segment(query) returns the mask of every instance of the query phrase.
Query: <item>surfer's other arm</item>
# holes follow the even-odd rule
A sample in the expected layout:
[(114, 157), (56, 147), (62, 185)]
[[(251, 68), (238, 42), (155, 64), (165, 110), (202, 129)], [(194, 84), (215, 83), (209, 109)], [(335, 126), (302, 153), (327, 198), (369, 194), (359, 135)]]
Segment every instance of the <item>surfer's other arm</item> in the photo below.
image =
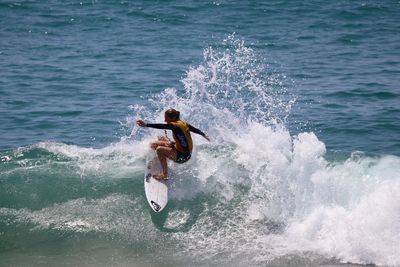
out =
[(190, 131), (200, 135), (204, 137), (206, 140), (210, 141), (210, 139), (205, 133), (200, 130), (189, 124), (189, 129)]

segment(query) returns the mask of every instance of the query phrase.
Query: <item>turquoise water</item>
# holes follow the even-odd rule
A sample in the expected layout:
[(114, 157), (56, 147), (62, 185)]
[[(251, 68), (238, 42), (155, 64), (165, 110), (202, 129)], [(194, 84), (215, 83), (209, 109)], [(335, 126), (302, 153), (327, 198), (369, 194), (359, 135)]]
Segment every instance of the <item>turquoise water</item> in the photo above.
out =
[[(166, 266), (266, 266), (333, 265), (343, 263), (399, 266), (400, 194), (396, 190), (400, 185), (400, 3), (395, 1), (211, 1), (118, 1), (0, 1), (0, 266)], [(134, 120), (163, 121), (163, 111), (170, 107), (180, 110), (184, 119), (208, 133), (212, 143), (194, 135), (195, 149), (192, 159), (186, 165), (170, 165), (174, 182), (168, 207), (162, 214), (154, 215), (146, 203), (143, 188), (143, 169), (149, 152), (148, 142), (164, 132), (135, 126)]]

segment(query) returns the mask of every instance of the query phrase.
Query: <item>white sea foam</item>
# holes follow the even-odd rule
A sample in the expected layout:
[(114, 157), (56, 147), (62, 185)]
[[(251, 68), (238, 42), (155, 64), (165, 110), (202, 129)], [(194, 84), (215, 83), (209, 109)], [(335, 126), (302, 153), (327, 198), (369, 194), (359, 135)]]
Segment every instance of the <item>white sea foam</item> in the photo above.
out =
[[(197, 145), (192, 160), (186, 165), (187, 171), (181, 167), (180, 176), (198, 180), (196, 191), (217, 193), (222, 200), (220, 205), (227, 205), (241, 199), (230, 215), (214, 206), (226, 221), (216, 232), (210, 232), (208, 220), (216, 218), (200, 219), (186, 236), (182, 235), (181, 240), (190, 240), (187, 249), (210, 255), (221, 253), (257, 255), (258, 261), (267, 261), (280, 256), (300, 252), (315, 252), (347, 262), (389, 265), (400, 265), (400, 196), (398, 190), (400, 183), (400, 158), (393, 156), (373, 158), (356, 153), (346, 160), (326, 160), (326, 146), (313, 132), (305, 132), (292, 136), (284, 124), (295, 101), (283, 86), (282, 77), (272, 75), (267, 65), (263, 64), (251, 48), (245, 46), (242, 41), (231, 36), (225, 41), (226, 48), (221, 50), (207, 48), (204, 52), (204, 62), (198, 66), (190, 68), (182, 82), (184, 90), (168, 89), (152, 100), (158, 113), (151, 117), (147, 108), (133, 107), (134, 117), (152, 120), (162, 120), (163, 110), (171, 106), (181, 110), (183, 117), (210, 134), (213, 142), (209, 144), (194, 136)], [(246, 194), (238, 196), (237, 185), (246, 188)], [(277, 232), (271, 231), (271, 224), (284, 226)], [(194, 193), (189, 184), (183, 189)], [(266, 227), (262, 222), (268, 222)]]
[(65, 160), (70, 160), (77, 171), (82, 177), (86, 175), (106, 175), (112, 173), (109, 177), (115, 177), (113, 178), (124, 177), (133, 172), (140, 172), (142, 169), (140, 164), (148, 153), (150, 149), (146, 140), (139, 142), (129, 141), (125, 140), (108, 146), (103, 148), (87, 148), (74, 145), (69, 145), (60, 143), (46, 142), (41, 142), (35, 146), (39, 148), (55, 154)]
[(380, 265), (387, 265), (394, 266), (399, 265), (399, 257), (400, 249), (399, 242), (400, 231), (399, 229), (400, 217), (399, 213), (400, 209), (399, 201), (400, 195), (397, 189), (400, 184), (399, 181), (386, 181), (381, 184), (373, 193), (363, 196), (358, 202), (353, 204), (351, 208), (346, 208), (342, 206), (321, 206), (312, 210), (303, 220), (295, 220), (289, 226), (287, 232), (288, 238), (302, 247), (311, 250), (319, 251), (330, 256), (335, 256), (346, 262), (368, 264), (372, 263)]
[[(182, 202), (196, 198), (200, 194), (206, 194), (220, 200), (214, 204), (204, 204), (201, 213), (188, 231), (174, 233), (174, 238), (180, 242), (181, 252), (212, 258), (222, 254), (229, 255), (233, 258), (247, 257), (258, 264), (283, 256), (311, 252), (334, 258), (345, 262), (400, 266), (400, 195), (397, 190), (400, 185), (400, 158), (395, 156), (369, 157), (357, 152), (345, 159), (328, 159), (325, 145), (312, 131), (292, 135), (287, 128), (285, 122), (294, 102), (293, 98), (284, 100), (288, 96), (280, 77), (268, 74), (268, 66), (261, 63), (253, 51), (231, 35), (226, 41), (226, 48), (222, 50), (207, 48), (204, 53), (204, 62), (198, 66), (190, 68), (182, 81), (183, 89), (168, 88), (160, 94), (151, 98), (148, 106), (135, 105), (131, 107), (133, 114), (127, 118), (125, 125), (133, 125), (136, 119), (141, 118), (147, 121), (163, 121), (163, 111), (171, 106), (181, 111), (182, 117), (209, 134), (212, 140), (211, 144), (194, 134), (195, 149), (191, 160), (183, 165), (173, 165), (172, 170), (175, 180), (172, 198)], [(164, 133), (154, 129), (145, 129), (132, 126), (132, 134), (120, 142), (101, 149), (86, 149), (75, 146), (49, 143), (41, 143), (39, 147), (74, 160), (83, 173), (103, 171), (107, 169), (140, 172), (144, 165), (144, 159), (149, 153), (148, 144), (152, 138)], [(166, 224), (175, 227), (191, 219), (190, 211), (183, 210), (170, 213)], [(71, 218), (63, 227), (90, 228), (97, 223), (87, 219), (85, 215)]]
[[(39, 210), (0, 208), (0, 215), (12, 217), (14, 222), (29, 224), (34, 224), (33, 231), (48, 230), (57, 230), (63, 232), (94, 232), (103, 233), (111, 235), (123, 236), (127, 239), (132, 238), (139, 238), (138, 236), (146, 225), (145, 220), (149, 219), (149, 213), (145, 212), (140, 208), (144, 205), (125, 195), (120, 195), (114, 194), (101, 199), (88, 199), (82, 198), (70, 200), (60, 204), (55, 204)], [(131, 216), (133, 212), (138, 216)]]
[[(400, 184), (400, 158), (395, 156), (370, 157), (357, 153), (344, 160), (326, 160), (326, 147), (314, 133), (301, 133), (293, 137), (282, 124), (268, 125), (249, 121), (241, 131), (226, 131), (222, 137), (226, 142), (201, 143), (196, 139), (197, 145), (192, 160), (184, 165), (172, 165), (172, 172), (176, 178), (172, 197), (182, 201), (195, 198), (200, 192), (217, 194), (221, 201), (213, 210), (205, 210), (188, 232), (173, 234), (191, 253), (211, 256), (227, 252), (232, 258), (257, 253), (256, 262), (270, 261), (275, 258), (297, 253), (314, 252), (346, 262), (396, 266), (400, 264), (399, 252), (400, 242), (400, 195), (398, 191)], [(71, 158), (87, 172), (105, 168), (122, 169), (126, 163), (139, 172), (144, 166), (143, 160), (149, 151), (146, 147), (150, 139), (146, 138), (131, 144), (117, 144), (101, 149), (87, 149), (69, 145), (49, 143), (41, 143), (40, 147)], [(58, 206), (31, 213), (25, 212), (22, 217), (44, 227), (78, 231), (100, 231), (121, 233), (114, 227), (107, 229), (111, 224), (97, 221), (88, 213), (97, 213), (86, 203), (80, 203), (91, 212), (79, 214), (67, 209), (77, 207), (74, 201)], [(190, 218), (190, 211), (178, 211), (170, 213), (165, 227), (178, 228)], [(209, 222), (223, 217), (225, 222), (215, 229)], [(246, 195), (241, 195), (237, 190), (237, 185), (246, 187)], [(269, 222), (280, 226), (276, 232)], [(132, 224), (124, 226), (130, 228)]]
[[(329, 258), (333, 257), (343, 262), (396, 266), (400, 265), (400, 208), (399, 204), (400, 196), (398, 189), (400, 185), (400, 158), (393, 156), (386, 156), (374, 158), (363, 156), (353, 156), (343, 161), (329, 161), (325, 159), (326, 153), (324, 144), (312, 133), (303, 133), (292, 137), (285, 131), (257, 125), (239, 136), (228, 156), (213, 157), (212, 153), (204, 151), (198, 153), (207, 153), (209, 157), (198, 157), (190, 168), (200, 165), (198, 178), (202, 181), (217, 180), (206, 190), (212, 190), (222, 198), (221, 207), (215, 207), (217, 214), (227, 218), (222, 227), (215, 232), (209, 230), (210, 225), (205, 221), (198, 221), (190, 233), (193, 244), (188, 244), (189, 249), (197, 249), (198, 253), (210, 253), (227, 253), (234, 257), (243, 254), (250, 256), (256, 253), (259, 261), (267, 261), (286, 255), (310, 252), (319, 253)], [(245, 195), (238, 195), (236, 188), (237, 183), (250, 188)], [(243, 200), (235, 206), (228, 208), (232, 214), (228, 216), (223, 209), (236, 201), (238, 197)], [(252, 143), (251, 139), (258, 140), (269, 140), (258, 146)], [(275, 232), (273, 224), (284, 226)], [(207, 162), (212, 166), (211, 170), (207, 169)], [(213, 244), (212, 249), (204, 244)], [(216, 220), (212, 217), (204, 220)], [(183, 235), (182, 240), (188, 240)]]

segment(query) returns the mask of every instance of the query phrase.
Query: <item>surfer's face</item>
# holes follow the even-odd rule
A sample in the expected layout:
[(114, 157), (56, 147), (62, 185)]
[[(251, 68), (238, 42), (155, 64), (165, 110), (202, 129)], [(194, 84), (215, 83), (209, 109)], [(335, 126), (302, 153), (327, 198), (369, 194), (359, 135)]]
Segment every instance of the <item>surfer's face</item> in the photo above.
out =
[(178, 119), (179, 121), (179, 112), (178, 115), (177, 114), (178, 118), (177, 116), (176, 118), (174, 114), (168, 114), (167, 112), (165, 113), (164, 114), (164, 121), (167, 123), (172, 122), (176, 122)]
[(172, 121), (170, 117), (166, 114), (165, 113), (164, 120), (167, 124), (168, 123)]

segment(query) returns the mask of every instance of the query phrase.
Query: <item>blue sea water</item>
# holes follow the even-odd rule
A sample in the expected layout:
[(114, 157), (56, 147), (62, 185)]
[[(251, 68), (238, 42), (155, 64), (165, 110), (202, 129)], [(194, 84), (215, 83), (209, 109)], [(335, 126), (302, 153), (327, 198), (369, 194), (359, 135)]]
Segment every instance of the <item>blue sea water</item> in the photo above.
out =
[[(0, 266), (314, 266), (346, 263), (400, 266), (400, 46), (400, 1), (394, 1), (99, 1), (0, 1)], [(195, 148), (192, 159), (185, 165), (171, 165), (173, 185), (170, 202), (162, 214), (153, 214), (147, 204), (143, 189), (143, 169), (150, 150), (147, 143), (164, 132), (136, 127), (135, 121), (140, 118), (148, 122), (163, 121), (163, 111), (170, 107), (180, 110), (183, 118), (210, 135), (212, 143), (194, 135)]]

